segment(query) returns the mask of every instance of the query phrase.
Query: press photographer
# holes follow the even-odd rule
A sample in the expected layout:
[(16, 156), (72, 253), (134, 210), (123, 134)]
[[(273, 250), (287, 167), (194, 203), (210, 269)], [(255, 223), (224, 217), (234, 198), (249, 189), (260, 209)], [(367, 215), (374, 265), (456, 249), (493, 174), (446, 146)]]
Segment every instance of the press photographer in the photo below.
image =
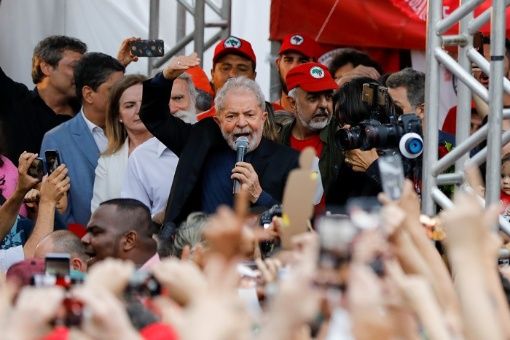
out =
[(401, 109), (394, 105), (387, 89), (370, 78), (357, 78), (343, 86), (337, 95), (335, 109), (335, 113), (341, 127), (335, 134), (337, 147), (346, 151), (346, 163), (350, 165), (354, 171), (361, 171), (366, 172), (368, 176), (380, 183), (376, 160), (383, 154), (400, 154), (404, 160), (404, 175), (415, 182), (419, 183), (421, 163), (418, 158), (421, 154), (423, 149), (423, 141), (421, 135), (421, 120), (414, 114), (402, 114)]

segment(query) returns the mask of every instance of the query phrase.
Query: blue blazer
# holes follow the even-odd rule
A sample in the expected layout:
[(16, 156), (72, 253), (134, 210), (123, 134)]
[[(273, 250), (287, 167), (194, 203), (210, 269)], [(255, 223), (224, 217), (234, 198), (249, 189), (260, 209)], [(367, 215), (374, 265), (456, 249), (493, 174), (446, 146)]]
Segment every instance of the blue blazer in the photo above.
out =
[(45, 150), (58, 150), (61, 162), (67, 166), (71, 184), (70, 191), (68, 195), (68, 207), (66, 212), (63, 217), (66, 224), (71, 223), (78, 223), (86, 226), (90, 218), (91, 212), (90, 204), (92, 199), (95, 170), (100, 154), (99, 150), (91, 133), (83, 117), (82, 111), (68, 121), (61, 124), (49, 131), (44, 136), (41, 148), (40, 157), (44, 157)]

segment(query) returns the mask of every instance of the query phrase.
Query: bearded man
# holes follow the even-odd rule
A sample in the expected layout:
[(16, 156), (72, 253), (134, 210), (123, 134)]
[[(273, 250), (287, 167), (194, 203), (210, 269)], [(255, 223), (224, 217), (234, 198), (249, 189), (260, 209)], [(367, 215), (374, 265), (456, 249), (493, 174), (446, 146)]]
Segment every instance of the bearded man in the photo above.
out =
[(339, 166), (342, 162), (343, 156), (341, 150), (335, 146), (334, 136), (338, 123), (332, 122), (333, 110), (333, 93), (338, 87), (325, 65), (319, 63), (311, 62), (296, 66), (287, 73), (286, 80), (288, 91), (288, 99), (291, 110), (294, 114), (294, 119), (290, 124), (283, 127), (280, 136), (280, 142), (287, 145), (296, 150), (300, 151), (307, 147), (313, 147), (319, 160), (319, 166), (326, 203), (328, 194), (331, 190), (338, 190), (333, 183), (337, 180), (339, 172)]
[[(233, 206), (234, 201), (233, 188), (233, 181), (237, 180), (248, 193), (251, 205), (266, 208), (281, 202), (287, 178), (290, 171), (298, 166), (298, 153), (289, 147), (272, 142), (262, 136), (264, 123), (267, 118), (263, 93), (255, 81), (244, 77), (232, 78), (228, 80), (216, 95), (215, 102), (216, 115), (202, 120), (193, 125), (184, 122), (170, 115), (168, 111), (168, 96), (174, 80), (186, 69), (198, 65), (199, 59), (194, 55), (174, 57), (162, 73), (144, 83), (144, 87), (140, 117), (151, 133), (177, 155), (179, 159), (166, 209), (163, 239), (167, 238), (175, 233), (177, 227), (191, 212), (198, 211), (212, 213), (221, 205)], [(247, 153), (243, 162), (236, 162), (235, 142), (240, 136), (248, 139)]]

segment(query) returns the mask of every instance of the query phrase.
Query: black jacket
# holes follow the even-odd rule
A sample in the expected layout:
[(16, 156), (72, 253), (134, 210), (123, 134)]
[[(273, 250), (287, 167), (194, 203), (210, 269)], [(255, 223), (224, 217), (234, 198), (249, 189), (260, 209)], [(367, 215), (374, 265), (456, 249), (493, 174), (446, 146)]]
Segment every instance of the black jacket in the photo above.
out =
[[(23, 84), (15, 82), (7, 76), (0, 67), (0, 121), (3, 125), (3, 131), (0, 132), (5, 134), (5, 142), (4, 151), (7, 156), (13, 163), (18, 164), (18, 159), (21, 153), (25, 151), (36, 153), (40, 151), (42, 139), (45, 133), (60, 124), (72, 118), (71, 116), (57, 114), (49, 107), (46, 104), (39, 95), (37, 88), (30, 90)], [(79, 103), (73, 103), (74, 112), (78, 112), (80, 107)]]
[[(176, 170), (165, 213), (165, 224), (173, 223), (173, 229), (193, 211), (201, 211), (201, 187), (202, 171), (207, 157), (210, 152), (220, 148), (224, 148), (227, 144), (221, 133), (220, 128), (213, 118), (207, 118), (193, 125), (185, 123), (179, 119), (172, 116), (169, 112), (168, 104), (171, 90), (172, 82), (165, 79), (160, 75), (143, 83), (143, 96), (140, 117), (151, 133), (156, 137), (179, 157), (179, 162)], [(263, 137), (258, 147), (252, 153), (252, 159), (251, 163), (257, 173), (262, 189), (276, 200), (281, 202), (287, 178), (290, 171), (298, 166), (299, 153), (286, 146), (275, 143)]]
[[(322, 183), (324, 188), (325, 200), (327, 209), (343, 212), (343, 207), (350, 198), (364, 196), (376, 196), (381, 190), (377, 161), (368, 167), (367, 172), (355, 172), (345, 161), (344, 151), (336, 145), (335, 138), (338, 124), (334, 118), (329, 125), (320, 132), (320, 138), (324, 145), (322, 152), (319, 158), (319, 167), (321, 174)], [(283, 126), (280, 132), (280, 142), (286, 145), (290, 145), (290, 137), (296, 120), (292, 120), (289, 124)], [(341, 206), (340, 210), (335, 209)]]

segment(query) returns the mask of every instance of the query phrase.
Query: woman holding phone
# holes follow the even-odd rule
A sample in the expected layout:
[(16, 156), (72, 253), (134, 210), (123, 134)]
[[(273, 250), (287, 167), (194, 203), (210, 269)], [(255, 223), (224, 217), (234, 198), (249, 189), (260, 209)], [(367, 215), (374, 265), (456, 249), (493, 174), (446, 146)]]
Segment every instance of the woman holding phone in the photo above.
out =
[(134, 149), (152, 137), (151, 133), (147, 129), (138, 116), (142, 99), (142, 84), (146, 77), (142, 75), (127, 75), (111, 89), (106, 116), (106, 123), (105, 130), (108, 141), (108, 146), (106, 150), (99, 158), (95, 173), (95, 179), (93, 193), (93, 197), (91, 203), (91, 211), (94, 212), (101, 202), (110, 199), (119, 197), (125, 177), (127, 167), (128, 157)]

